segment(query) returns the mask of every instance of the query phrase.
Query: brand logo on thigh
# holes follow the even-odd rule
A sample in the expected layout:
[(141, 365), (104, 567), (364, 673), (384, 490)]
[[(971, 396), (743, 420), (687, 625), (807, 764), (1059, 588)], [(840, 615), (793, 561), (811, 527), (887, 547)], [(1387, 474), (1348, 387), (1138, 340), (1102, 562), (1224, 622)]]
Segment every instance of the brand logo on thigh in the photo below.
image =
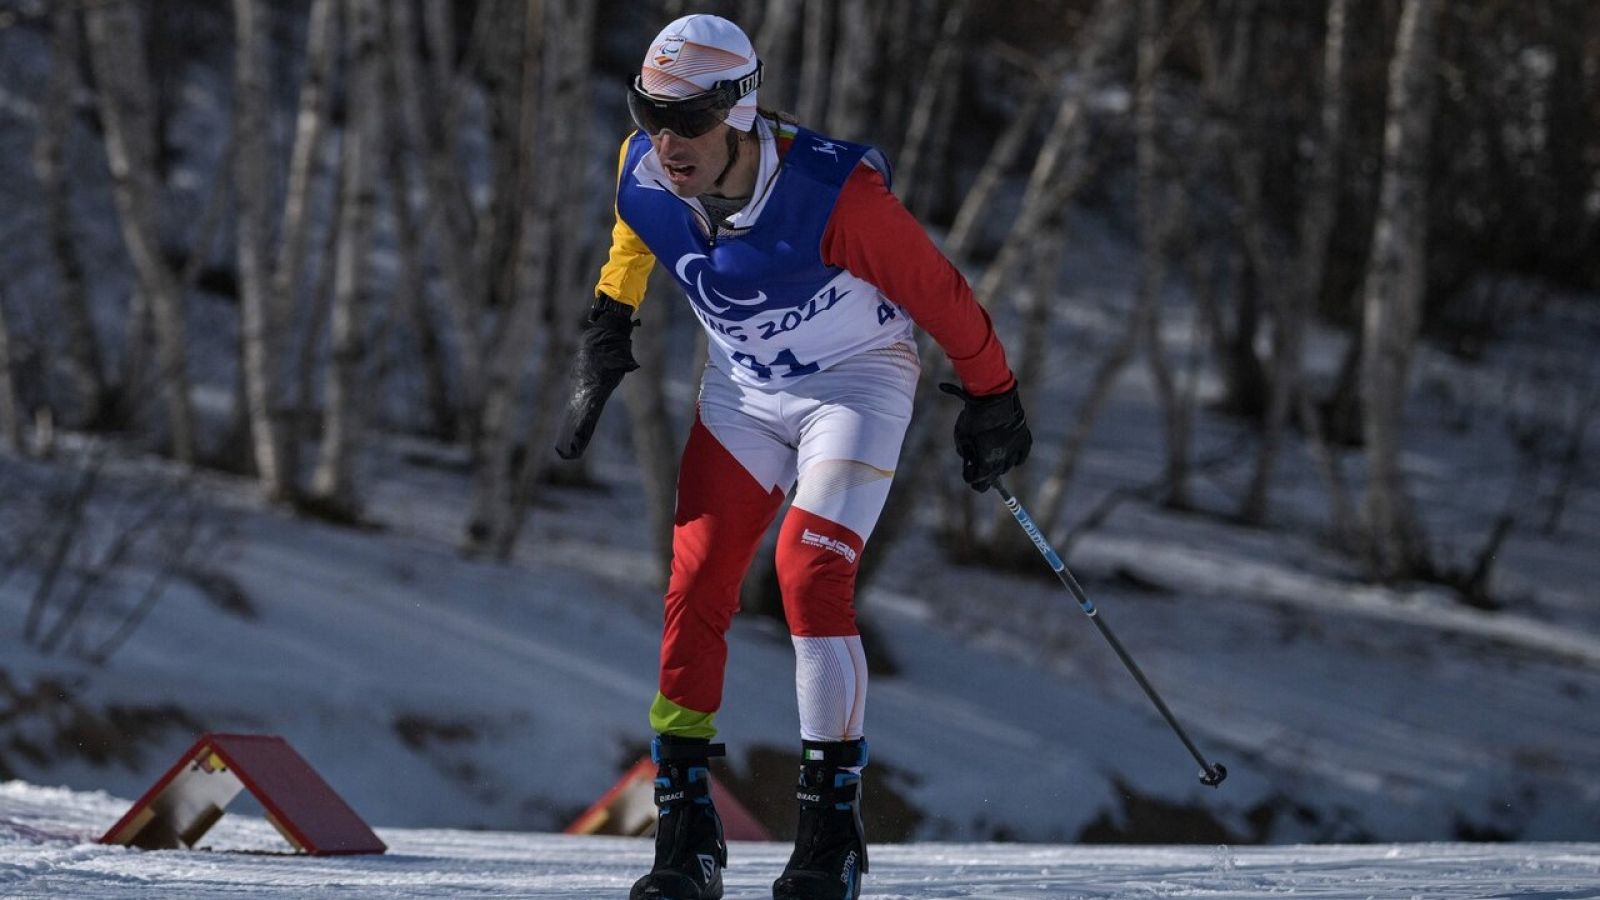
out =
[(814, 532), (808, 529), (803, 529), (801, 540), (803, 544), (829, 550), (840, 555), (853, 565), (857, 558), (857, 553), (850, 545), (842, 541)]

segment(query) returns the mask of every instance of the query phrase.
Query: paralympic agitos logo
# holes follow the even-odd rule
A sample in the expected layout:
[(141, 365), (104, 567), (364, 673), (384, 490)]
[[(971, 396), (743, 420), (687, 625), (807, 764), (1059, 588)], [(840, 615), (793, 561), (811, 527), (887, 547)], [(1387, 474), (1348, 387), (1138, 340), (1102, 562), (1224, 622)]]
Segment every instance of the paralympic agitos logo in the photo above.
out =
[(732, 297), (718, 289), (714, 284), (707, 285), (706, 274), (707, 265), (693, 265), (698, 261), (708, 261), (708, 256), (698, 253), (688, 253), (679, 258), (675, 266), (675, 271), (680, 282), (686, 286), (691, 301), (708, 315), (725, 320), (742, 321), (769, 309), (769, 299), (766, 293), (758, 289), (753, 297), (743, 298)]

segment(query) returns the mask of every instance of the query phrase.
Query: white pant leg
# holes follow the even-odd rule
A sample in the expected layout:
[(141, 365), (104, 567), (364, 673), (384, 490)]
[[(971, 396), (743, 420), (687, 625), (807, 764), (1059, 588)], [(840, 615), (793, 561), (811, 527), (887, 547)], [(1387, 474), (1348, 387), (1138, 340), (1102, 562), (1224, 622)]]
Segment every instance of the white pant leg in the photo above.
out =
[(737, 384), (715, 366), (707, 365), (703, 373), (697, 407), (699, 419), (717, 440), (765, 490), (778, 490), (786, 494), (795, 483), (798, 436), (794, 427), (782, 417), (783, 394)]
[[(784, 405), (784, 419), (799, 428), (798, 485), (792, 506), (850, 530), (863, 547), (874, 527), (886, 500), (910, 416), (919, 367), (914, 346), (908, 343), (862, 354), (807, 378)], [(802, 739), (819, 741), (853, 740), (863, 736), (868, 670), (860, 636), (855, 634), (840, 636), (792, 636), (796, 657), (796, 689)], [(786, 602), (804, 602), (804, 598), (786, 598)]]
[(798, 486), (793, 505), (849, 528), (864, 544), (869, 537), (886, 500), (910, 418), (920, 365), (913, 345), (905, 343), (861, 354), (808, 378), (797, 387), (798, 399), (785, 407), (785, 419), (797, 424), (800, 438), (796, 463)]
[(817, 741), (851, 740), (862, 737), (867, 686), (867, 667), (860, 637), (808, 637), (792, 636), (796, 657), (796, 684), (802, 739)]

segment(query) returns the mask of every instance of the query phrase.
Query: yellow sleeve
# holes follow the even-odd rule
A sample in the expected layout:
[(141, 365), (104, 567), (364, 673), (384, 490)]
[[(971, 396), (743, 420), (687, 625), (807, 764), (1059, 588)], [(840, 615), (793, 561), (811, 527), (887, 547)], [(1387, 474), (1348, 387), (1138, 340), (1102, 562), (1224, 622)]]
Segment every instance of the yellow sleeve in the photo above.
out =
[[(612, 232), (612, 241), (607, 261), (602, 267), (596, 291), (637, 309), (643, 301), (649, 276), (655, 264), (655, 257), (644, 242), (617, 214)], [(619, 156), (618, 171), (619, 185), (622, 175), (621, 166), (627, 155), (628, 140), (624, 139)]]

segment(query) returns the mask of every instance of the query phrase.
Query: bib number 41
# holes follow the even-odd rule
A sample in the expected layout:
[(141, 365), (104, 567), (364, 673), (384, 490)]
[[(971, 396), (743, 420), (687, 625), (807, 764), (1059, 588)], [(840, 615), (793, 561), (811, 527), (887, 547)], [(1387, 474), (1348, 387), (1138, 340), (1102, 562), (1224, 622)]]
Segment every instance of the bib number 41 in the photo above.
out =
[(763, 362), (754, 355), (741, 352), (731, 354), (732, 361), (750, 371), (758, 378), (764, 381), (774, 378), (774, 369), (782, 366), (781, 378), (793, 378), (819, 371), (819, 366), (814, 363), (803, 363), (796, 358), (792, 350), (784, 349), (769, 361)]

